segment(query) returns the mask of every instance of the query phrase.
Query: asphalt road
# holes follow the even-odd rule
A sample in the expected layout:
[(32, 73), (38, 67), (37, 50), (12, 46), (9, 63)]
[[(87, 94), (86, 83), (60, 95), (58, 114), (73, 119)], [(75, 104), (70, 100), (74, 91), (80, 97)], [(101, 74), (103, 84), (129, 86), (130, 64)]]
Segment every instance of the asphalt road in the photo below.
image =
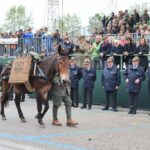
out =
[(61, 107), (59, 111), (59, 119), (63, 125), (62, 127), (56, 127), (51, 125), (52, 117), (52, 105), (50, 102), (50, 108), (48, 112), (43, 120), (46, 126), (45, 128), (40, 128), (37, 121), (34, 117), (37, 112), (35, 100), (27, 98), (25, 102), (21, 103), (22, 108), (27, 121), (26, 123), (21, 123), (19, 118), (13, 101), (9, 102), (9, 107), (5, 109), (6, 113), (7, 121), (0, 120), (0, 150), (150, 150), (150, 116), (148, 116), (149, 111), (138, 111), (137, 115), (128, 115), (127, 113), (128, 109), (123, 108), (119, 108), (119, 112), (115, 113), (110, 110), (108, 111), (101, 111), (102, 106), (94, 106), (92, 110), (87, 110), (89, 109), (82, 110), (79, 108), (73, 108), (72, 110), (73, 118), (80, 123), (76, 128), (68, 127), (66, 125), (66, 119), (64, 106)]

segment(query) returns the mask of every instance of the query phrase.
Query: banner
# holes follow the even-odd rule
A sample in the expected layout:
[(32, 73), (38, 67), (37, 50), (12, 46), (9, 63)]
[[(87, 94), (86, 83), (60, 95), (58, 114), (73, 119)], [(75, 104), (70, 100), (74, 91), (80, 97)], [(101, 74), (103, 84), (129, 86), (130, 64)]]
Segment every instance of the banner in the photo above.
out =
[(0, 44), (4, 44), (6, 45), (9, 44), (7, 45), (14, 44), (18, 44), (18, 38), (8, 38), (4, 39), (0, 39)]

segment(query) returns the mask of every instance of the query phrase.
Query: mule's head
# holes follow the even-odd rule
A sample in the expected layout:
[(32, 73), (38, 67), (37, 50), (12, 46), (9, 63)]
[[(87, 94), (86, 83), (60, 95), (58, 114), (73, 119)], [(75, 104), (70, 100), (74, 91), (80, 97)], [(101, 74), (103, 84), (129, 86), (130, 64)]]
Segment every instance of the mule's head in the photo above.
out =
[(61, 84), (62, 83), (69, 81), (69, 60), (67, 55), (65, 55), (64, 51), (66, 50), (62, 49), (61, 45), (58, 46), (58, 50), (59, 56), (57, 58), (58, 70)]

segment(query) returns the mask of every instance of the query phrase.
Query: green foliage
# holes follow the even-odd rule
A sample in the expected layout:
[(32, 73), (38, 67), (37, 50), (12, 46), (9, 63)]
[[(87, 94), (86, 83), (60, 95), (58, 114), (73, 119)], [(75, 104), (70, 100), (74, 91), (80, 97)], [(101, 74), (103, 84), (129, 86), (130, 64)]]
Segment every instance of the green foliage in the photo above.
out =
[(90, 31), (91, 33), (96, 26), (99, 30), (100, 29), (102, 28), (102, 22), (101, 22), (103, 14), (96, 13), (95, 15), (90, 17), (89, 20), (89, 24), (88, 29), (89, 33)]
[(0, 33), (3, 33), (4, 32), (4, 28), (2, 27), (0, 27)]
[(6, 14), (5, 20), (4, 27), (7, 31), (13, 31), (13, 32), (19, 29), (25, 29), (32, 26), (32, 16), (31, 14), (29, 15), (26, 14), (26, 11), (24, 6), (20, 5), (21, 6), (16, 7), (18, 6), (12, 6), (8, 11)]
[(149, 3), (145, 2), (141, 2), (143, 3), (137, 3), (132, 6), (128, 9), (130, 11), (128, 12), (132, 14), (135, 8), (137, 11), (137, 13), (138, 11), (141, 16), (146, 8), (149, 12), (150, 8), (150, 7)]
[(60, 33), (64, 33), (66, 32), (74, 36), (78, 35), (80, 32), (81, 26), (81, 22), (80, 18), (76, 15), (72, 15), (68, 14), (67, 15), (62, 18), (64, 19), (60, 18), (59, 21), (59, 27)]

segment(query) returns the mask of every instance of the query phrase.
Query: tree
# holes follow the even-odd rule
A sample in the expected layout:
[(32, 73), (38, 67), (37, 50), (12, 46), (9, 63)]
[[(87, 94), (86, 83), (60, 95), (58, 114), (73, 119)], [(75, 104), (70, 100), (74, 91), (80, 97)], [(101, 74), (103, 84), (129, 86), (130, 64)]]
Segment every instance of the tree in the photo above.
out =
[(13, 32), (19, 29), (25, 29), (32, 26), (32, 16), (31, 14), (29, 15), (26, 14), (26, 11), (24, 6), (20, 5), (21, 6), (16, 7), (18, 6), (12, 6), (8, 11), (6, 14), (6, 20), (5, 18), (4, 28), (8, 31), (13, 31)]
[(67, 15), (62, 18), (64, 19), (60, 18), (59, 21), (59, 27), (60, 33), (64, 33), (66, 32), (74, 36), (78, 35), (80, 32), (81, 26), (81, 22), (80, 18), (76, 15), (72, 15), (68, 14)]
[(130, 7), (129, 10), (130, 13), (134, 13), (132, 12), (136, 9), (139, 13), (141, 16), (143, 14), (145, 9), (149, 10), (150, 8), (150, 7), (149, 3), (145, 2), (141, 2), (143, 3), (137, 3)]
[(90, 32), (92, 32), (95, 27), (99, 29), (103, 28), (102, 27), (102, 14), (96, 13), (95, 15), (90, 17), (89, 19), (89, 23), (88, 30)]
[(4, 28), (2, 27), (0, 27), (0, 33), (3, 33), (4, 32)]

